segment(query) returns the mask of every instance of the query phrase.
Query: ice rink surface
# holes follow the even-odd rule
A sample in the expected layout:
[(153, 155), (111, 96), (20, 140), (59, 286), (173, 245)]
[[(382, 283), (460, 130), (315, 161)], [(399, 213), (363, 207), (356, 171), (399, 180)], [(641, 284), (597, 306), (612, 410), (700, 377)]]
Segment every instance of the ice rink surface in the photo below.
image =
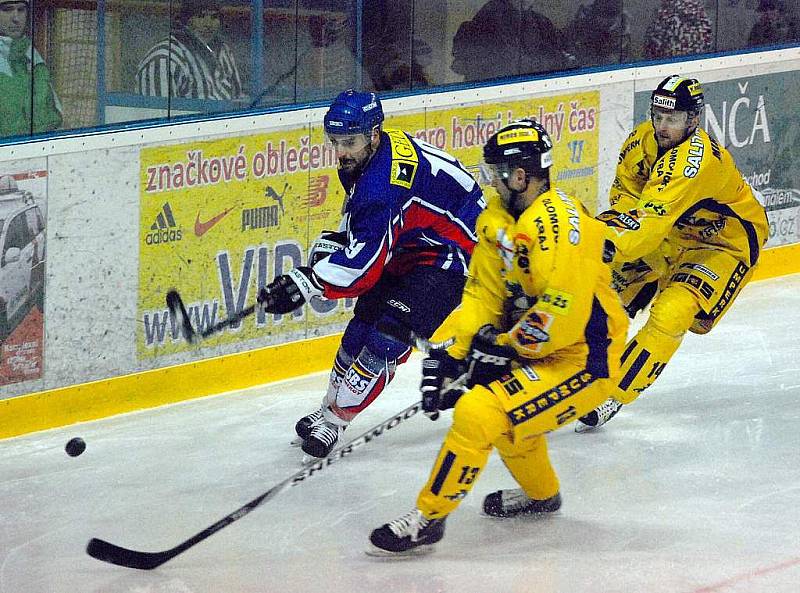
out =
[[(248, 593), (263, 592), (496, 593), (797, 593), (800, 583), (800, 274), (749, 285), (721, 324), (709, 336), (690, 335), (654, 387), (597, 433), (576, 435), (570, 426), (549, 436), (551, 455), (560, 476), (564, 505), (559, 513), (542, 520), (495, 520), (479, 514), (483, 495), (514, 483), (495, 454), (470, 496), (448, 520), (446, 535), (432, 555), (406, 560), (379, 560), (365, 555), (369, 530), (412, 509), (449, 424), (450, 414), (434, 423), (419, 414), (307, 481), (285, 491), (251, 513), (154, 571), (138, 571), (100, 563), (84, 553), (91, 536), (148, 552), (171, 548), (280, 482), (299, 468), (300, 450), (289, 446), (295, 420), (319, 404), (328, 377), (324, 374), (0, 442), (0, 592), (5, 593)], [(419, 357), (413, 357), (378, 401), (355, 421), (345, 436), (352, 438), (418, 400)], [(83, 436), (88, 447), (81, 457), (68, 458), (63, 447), (72, 436)]]

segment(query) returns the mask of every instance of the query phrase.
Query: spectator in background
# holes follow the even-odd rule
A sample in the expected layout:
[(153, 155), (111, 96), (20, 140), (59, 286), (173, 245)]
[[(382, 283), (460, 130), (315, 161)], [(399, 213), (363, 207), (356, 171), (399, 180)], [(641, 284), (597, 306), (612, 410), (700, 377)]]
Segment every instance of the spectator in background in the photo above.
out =
[(562, 32), (567, 40), (568, 51), (578, 66), (592, 66), (624, 62), (629, 55), (630, 37), (629, 14), (623, 10), (622, 0), (594, 0), (590, 5), (581, 4), (571, 24)]
[(168, 36), (151, 48), (137, 68), (137, 85), (139, 94), (150, 96), (222, 100), (234, 100), (242, 97), (242, 86), (238, 68), (233, 53), (221, 35), (221, 6), (217, 0), (186, 0), (182, 5), (177, 18), (177, 25)]
[(28, 34), (29, 28), (29, 2), (25, 0), (0, 0), (0, 137), (50, 131), (59, 127), (62, 122), (62, 113), (61, 104), (52, 86), (49, 71), (42, 57), (34, 47)]
[(704, 53), (713, 50), (712, 25), (705, 9), (704, 0), (662, 0), (661, 5), (645, 34), (644, 55), (645, 59), (654, 59)]
[[(430, 78), (425, 68), (431, 61), (431, 46), (419, 37), (412, 37), (410, 33), (416, 24), (412, 22), (413, 6), (412, 0), (370, 0), (363, 3), (363, 64), (373, 85), (373, 89), (378, 91), (399, 90), (429, 86)], [(364, 88), (369, 88), (365, 82)]]
[[(296, 80), (297, 100), (317, 100), (338, 94), (341, 89), (350, 87), (373, 88), (369, 74), (357, 60), (352, 50), (354, 30), (346, 14), (323, 13), (310, 15), (307, 22), (308, 41), (298, 39), (298, 51), (294, 67), (276, 78), (271, 87), (292, 82), (292, 76)], [(311, 44), (306, 50), (306, 43)]]
[(759, 16), (758, 20), (751, 29), (748, 41), (749, 46), (767, 45), (792, 42), (800, 40), (800, 23), (796, 14), (790, 14), (787, 10), (787, 4), (785, 0), (761, 0), (757, 9)]
[(430, 45), (421, 39), (415, 37), (412, 41), (413, 45), (410, 51), (404, 51), (400, 44), (392, 44), (386, 47), (382, 53), (383, 57), (377, 71), (378, 78), (374, 80), (376, 90), (391, 90), (414, 89), (430, 86), (429, 78), (424, 66), (430, 63), (431, 49)]
[(519, 1), (505, 0), (489, 0), (470, 21), (462, 22), (453, 40), (453, 61), (451, 67), (453, 71), (464, 76), (464, 81), (476, 81), (502, 77), (558, 71), (571, 67), (567, 56), (562, 50), (560, 37), (551, 20), (530, 8), (520, 6)]

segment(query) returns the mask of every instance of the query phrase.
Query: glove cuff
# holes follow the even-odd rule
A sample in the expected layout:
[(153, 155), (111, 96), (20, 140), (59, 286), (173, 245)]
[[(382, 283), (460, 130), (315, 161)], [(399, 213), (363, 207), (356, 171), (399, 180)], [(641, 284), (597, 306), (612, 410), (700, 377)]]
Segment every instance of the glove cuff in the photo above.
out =
[(293, 268), (287, 275), (297, 287), (306, 302), (309, 302), (312, 297), (323, 297), (324, 288), (315, 274), (312, 269), (305, 267)]

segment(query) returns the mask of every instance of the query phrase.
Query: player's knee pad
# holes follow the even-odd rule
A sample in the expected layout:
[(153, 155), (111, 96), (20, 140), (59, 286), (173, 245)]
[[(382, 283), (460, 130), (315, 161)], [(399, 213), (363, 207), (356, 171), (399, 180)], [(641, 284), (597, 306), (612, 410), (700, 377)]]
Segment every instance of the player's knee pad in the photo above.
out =
[(693, 323), (695, 316), (702, 310), (695, 293), (680, 285), (669, 285), (660, 293), (651, 308), (646, 325), (656, 329), (663, 334), (677, 338), (681, 338)]
[(619, 384), (612, 397), (624, 404), (632, 402), (656, 380), (678, 348), (686, 332), (692, 324), (695, 316), (701, 309), (695, 294), (681, 285), (670, 285), (660, 293), (651, 308), (647, 322), (627, 345), (621, 358)]
[(511, 428), (508, 418), (494, 394), (483, 386), (476, 386), (458, 399), (453, 412), (453, 423), (451, 431), (458, 438), (479, 449), (483, 449), (495, 445), (504, 433), (509, 432)]
[(352, 318), (348, 324), (343, 334), (340, 347), (353, 359), (359, 354), (367, 342), (368, 336), (372, 328), (372, 324), (365, 322), (358, 318)]
[(403, 341), (395, 336), (412, 335), (411, 330), (407, 328), (399, 321), (389, 316), (384, 316), (371, 327), (366, 337), (364, 346), (373, 353), (390, 361), (395, 361), (399, 364), (406, 361), (411, 350), (409, 343)]

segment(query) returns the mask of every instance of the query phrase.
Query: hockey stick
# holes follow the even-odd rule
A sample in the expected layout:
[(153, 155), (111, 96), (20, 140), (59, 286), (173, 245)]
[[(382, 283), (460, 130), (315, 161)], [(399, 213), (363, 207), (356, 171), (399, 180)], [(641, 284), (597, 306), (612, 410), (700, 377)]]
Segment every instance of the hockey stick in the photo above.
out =
[(249, 306), (237, 312), (233, 315), (199, 332), (194, 329), (191, 323), (188, 312), (177, 290), (171, 289), (166, 296), (166, 303), (171, 316), (179, 325), (182, 335), (186, 341), (193, 344), (238, 323), (242, 319), (251, 315), (257, 310), (258, 303)]
[[(175, 319), (185, 340), (190, 343), (196, 343), (237, 323), (243, 319), (253, 314), (260, 303), (252, 304), (231, 316), (199, 332), (194, 329), (187, 310), (180, 295), (177, 290), (171, 289), (166, 296), (166, 303), (171, 317)], [(432, 349), (447, 348), (455, 342), (452, 338), (446, 341), (434, 343), (417, 335), (410, 330), (394, 325), (385, 324), (382, 320), (378, 322), (377, 329), (383, 333), (417, 349), (421, 352), (426, 354)]]
[(416, 402), (402, 411), (385, 420), (352, 440), (342, 447), (333, 451), (328, 457), (304, 464), (301, 469), (233, 512), (173, 548), (158, 552), (146, 552), (125, 548), (94, 537), (87, 544), (86, 551), (88, 555), (101, 561), (125, 567), (146, 570), (150, 570), (158, 567), (248, 514), (255, 509), (270, 500), (282, 491), (301, 483), (325, 469), (340, 459), (352, 453), (354, 449), (362, 446), (415, 415), (422, 409), (422, 402)]

